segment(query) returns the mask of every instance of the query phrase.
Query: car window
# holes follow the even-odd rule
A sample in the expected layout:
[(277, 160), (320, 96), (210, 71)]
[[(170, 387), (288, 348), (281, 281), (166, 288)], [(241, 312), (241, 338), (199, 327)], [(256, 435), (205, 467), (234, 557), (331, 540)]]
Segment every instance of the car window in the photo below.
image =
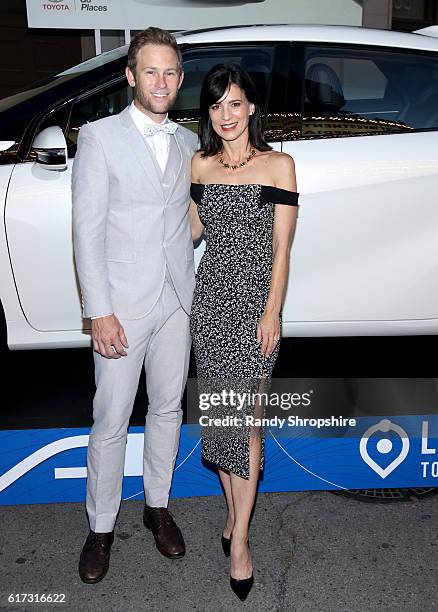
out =
[(274, 56), (274, 47), (271, 45), (261, 46), (236, 46), (199, 48), (187, 50), (183, 53), (184, 65), (184, 80), (175, 105), (170, 114), (173, 119), (183, 124), (197, 133), (197, 127), (199, 115), (199, 100), (202, 83), (210, 68), (219, 63), (236, 63), (244, 67), (252, 76), (262, 101), (262, 108), (265, 112), (272, 83)]
[(438, 56), (404, 51), (352, 49), (308, 46), (305, 51), (303, 117), (302, 138), (318, 138), (382, 134), (429, 129), (438, 129)]
[[(260, 95), (262, 102), (262, 109), (266, 109), (272, 82), (274, 55), (274, 46), (262, 46), (256, 47), (231, 47), (197, 48), (186, 51), (183, 56), (185, 77), (175, 105), (170, 114), (171, 118), (197, 133), (199, 113), (199, 99), (202, 82), (209, 69), (217, 63), (237, 63), (244, 66), (252, 76)], [(89, 122), (118, 113), (132, 101), (133, 89), (127, 85), (127, 81), (123, 79), (117, 83), (99, 90), (74, 102), (67, 134), (67, 141), (69, 157), (75, 157), (77, 138), (81, 126), (85, 123)]]
[(128, 84), (125, 77), (116, 83), (98, 90), (95, 92), (74, 102), (67, 135), (68, 156), (73, 158), (76, 152), (77, 139), (79, 131), (82, 125), (106, 117), (120, 113), (132, 100), (133, 90)]

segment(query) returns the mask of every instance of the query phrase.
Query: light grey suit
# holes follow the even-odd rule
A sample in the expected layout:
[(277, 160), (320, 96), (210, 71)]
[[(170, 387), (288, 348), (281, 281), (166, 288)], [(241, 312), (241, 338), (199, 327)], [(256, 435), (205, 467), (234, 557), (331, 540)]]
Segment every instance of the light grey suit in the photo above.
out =
[(181, 401), (187, 375), (190, 350), (189, 315), (194, 287), (193, 248), (188, 218), (191, 158), (197, 146), (197, 136), (181, 126), (170, 137), (169, 159), (163, 174), (151, 149), (133, 122), (128, 107), (119, 114), (83, 126), (80, 131), (72, 178), (73, 202), (73, 235), (76, 266), (82, 293), (84, 318), (114, 313), (124, 328), (129, 343), (128, 356), (110, 360), (94, 352), (96, 389), (93, 407), (93, 423), (88, 448), (87, 509), (91, 530), (105, 533), (113, 529), (120, 504), (127, 430), (141, 370), (144, 362), (149, 401), (145, 432), (144, 461), (144, 483), (146, 504), (156, 507), (166, 507), (178, 446), (182, 414)]

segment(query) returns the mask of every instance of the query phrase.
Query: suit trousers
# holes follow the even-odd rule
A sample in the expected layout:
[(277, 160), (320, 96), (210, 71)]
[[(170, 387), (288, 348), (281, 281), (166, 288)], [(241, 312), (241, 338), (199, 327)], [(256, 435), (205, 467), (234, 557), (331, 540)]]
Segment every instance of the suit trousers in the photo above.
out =
[(128, 341), (127, 356), (116, 359), (107, 359), (94, 351), (96, 391), (93, 406), (94, 423), (90, 433), (87, 455), (88, 472), (86, 506), (91, 530), (98, 532), (108, 532), (113, 529), (120, 506), (128, 426), (138, 386), (141, 369), (144, 364), (149, 403), (145, 427), (143, 463), (143, 479), (146, 503), (153, 507), (167, 507), (174, 466), (178, 449), (182, 415), (181, 402), (188, 371), (191, 344), (188, 315), (182, 308), (168, 275), (167, 274), (160, 296), (152, 311), (142, 318), (135, 320), (120, 319)]

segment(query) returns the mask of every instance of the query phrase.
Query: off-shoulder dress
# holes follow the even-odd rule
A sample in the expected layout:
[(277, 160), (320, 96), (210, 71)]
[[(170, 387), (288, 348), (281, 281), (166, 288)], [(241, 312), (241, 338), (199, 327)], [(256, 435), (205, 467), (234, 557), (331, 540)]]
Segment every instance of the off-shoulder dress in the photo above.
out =
[[(279, 344), (268, 358), (262, 356), (256, 337), (256, 328), (267, 302), (270, 287), (273, 257), (273, 228), (275, 205), (298, 205), (298, 193), (270, 186), (258, 184), (191, 184), (191, 196), (197, 206), (200, 219), (205, 227), (206, 247), (197, 270), (190, 325), (200, 386), (204, 389), (217, 389), (217, 379), (227, 379), (229, 386), (238, 387), (242, 380), (241, 390), (249, 390), (248, 381), (265, 381), (270, 378), (278, 354)], [(246, 417), (255, 408), (250, 406), (241, 409), (222, 406), (221, 410), (217, 407), (210, 413), (214, 416), (229, 414), (243, 419), (238, 427), (203, 428), (202, 455), (204, 459), (244, 478), (249, 478), (249, 437), (251, 428), (245, 425)], [(264, 464), (264, 440), (262, 435), (261, 470)], [(208, 387), (208, 381), (215, 381), (214, 385)]]

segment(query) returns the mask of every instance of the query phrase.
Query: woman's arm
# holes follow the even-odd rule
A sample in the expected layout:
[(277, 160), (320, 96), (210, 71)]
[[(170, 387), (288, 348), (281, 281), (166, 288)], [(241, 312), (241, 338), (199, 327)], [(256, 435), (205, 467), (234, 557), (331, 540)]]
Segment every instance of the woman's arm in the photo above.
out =
[[(189, 212), (189, 218), (193, 242), (195, 242), (201, 238), (204, 230), (204, 226), (201, 221), (198, 214), (197, 206), (194, 200), (191, 197)], [(199, 151), (193, 155), (191, 162), (191, 183), (201, 183), (199, 166), (202, 159)]]
[(196, 203), (191, 198), (190, 203), (189, 214), (189, 218), (193, 243), (200, 239), (202, 235), (204, 230), (204, 226), (201, 221), (199, 217)]
[[(273, 262), (270, 289), (265, 309), (257, 328), (257, 339), (261, 344), (260, 349), (263, 355), (267, 357), (271, 354), (280, 338), (280, 328), (279, 315), (283, 302), (286, 290), (289, 271), (290, 252), (295, 230), (298, 206), (275, 204), (273, 239)], [(290, 191), (297, 191), (294, 160), (288, 155), (282, 154), (280, 159), (276, 160), (275, 167), (276, 173), (275, 186)]]

